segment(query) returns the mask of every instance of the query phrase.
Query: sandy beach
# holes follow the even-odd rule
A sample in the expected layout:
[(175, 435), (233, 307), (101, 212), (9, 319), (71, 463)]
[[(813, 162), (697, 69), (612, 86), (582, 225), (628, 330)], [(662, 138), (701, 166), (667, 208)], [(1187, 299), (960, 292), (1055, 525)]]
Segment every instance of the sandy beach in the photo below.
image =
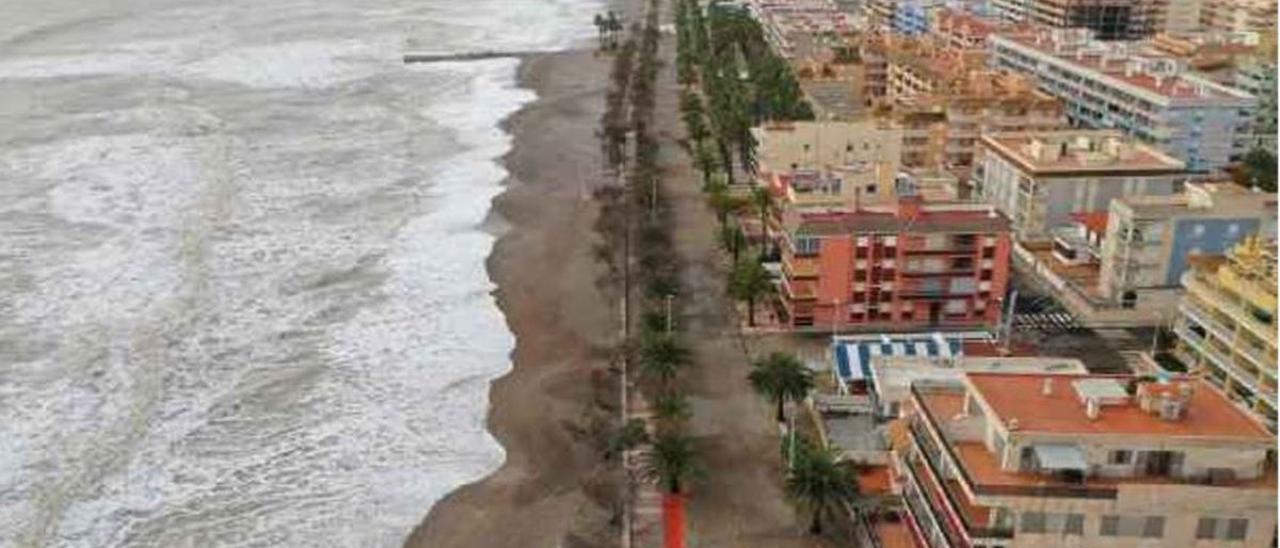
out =
[(599, 353), (614, 335), (617, 310), (596, 288), (599, 267), (592, 255), (596, 207), (589, 194), (603, 179), (599, 148), (594, 133), (604, 105), (609, 59), (590, 50), (531, 56), (521, 65), (520, 84), (537, 92), (540, 98), (509, 119), (506, 125), (516, 142), (504, 162), (511, 175), (507, 191), (495, 200), (490, 222), (502, 233), (487, 264), (497, 288), (498, 302), (517, 341), (512, 372), (492, 384), (489, 429), (506, 450), (506, 461), (498, 471), (479, 482), (461, 488), (439, 502), (406, 542), (407, 547), (503, 547), (599, 545), (612, 514), (609, 497), (592, 497), (588, 494), (604, 467), (600, 452), (586, 431), (594, 412), (593, 380), (608, 363)]

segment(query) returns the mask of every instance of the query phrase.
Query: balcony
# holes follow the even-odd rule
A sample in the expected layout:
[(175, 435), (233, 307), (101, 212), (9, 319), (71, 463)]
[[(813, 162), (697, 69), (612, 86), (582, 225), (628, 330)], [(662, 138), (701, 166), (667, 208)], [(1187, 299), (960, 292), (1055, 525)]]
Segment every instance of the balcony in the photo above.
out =
[(1275, 345), (1277, 341), (1274, 323), (1267, 323), (1260, 321), (1245, 308), (1240, 298), (1214, 287), (1201, 275), (1192, 271), (1183, 275), (1182, 282), (1189, 292), (1197, 296), (1206, 303), (1221, 303), (1217, 308), (1228, 314), (1242, 327), (1248, 330), (1258, 338), (1270, 344)]
[[(985, 524), (990, 521), (991, 508), (971, 504), (959, 483), (952, 479), (942, 479), (940, 459), (927, 448), (931, 446), (926, 433), (920, 431), (917, 425), (913, 424), (908, 430), (921, 458), (911, 460), (908, 464), (908, 468), (915, 477), (915, 481), (934, 494), (941, 493), (946, 503), (945, 511), (948, 518), (959, 521), (956, 525), (962, 526), (968, 539), (981, 539), (994, 538), (1007, 539), (1014, 537), (1013, 527), (990, 527)], [(933, 497), (929, 497), (936, 508), (943, 507)], [(935, 510), (935, 514), (942, 513)]]
[(1261, 398), (1274, 408), (1277, 401), (1276, 393), (1270, 390), (1266, 390), (1259, 384), (1257, 375), (1242, 370), (1231, 361), (1230, 356), (1226, 355), (1213, 346), (1202, 336), (1189, 329), (1187, 325), (1181, 324), (1173, 329), (1183, 343), (1189, 346), (1236, 382), (1244, 386), (1247, 391)]
[(814, 278), (819, 276), (820, 271), (819, 262), (816, 257), (807, 257), (796, 255), (784, 261), (784, 268), (791, 277), (808, 278)]

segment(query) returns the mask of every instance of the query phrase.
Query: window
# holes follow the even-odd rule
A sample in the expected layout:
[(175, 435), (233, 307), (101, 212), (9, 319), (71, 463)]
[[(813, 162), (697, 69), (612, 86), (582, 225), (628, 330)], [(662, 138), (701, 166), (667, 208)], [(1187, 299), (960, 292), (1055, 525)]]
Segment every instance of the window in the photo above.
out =
[(1131, 464), (1133, 459), (1133, 452), (1128, 450), (1115, 450), (1110, 452), (1108, 459), (1108, 463), (1114, 465), (1124, 465)]
[(1228, 520), (1227, 524), (1226, 539), (1229, 540), (1243, 540), (1247, 537), (1248, 519), (1243, 519), (1236, 518)]
[(1223, 518), (1201, 517), (1197, 522), (1195, 538), (1199, 540), (1215, 540), (1219, 539), (1231, 541), (1240, 541), (1246, 539), (1248, 531), (1248, 520), (1241, 518)]
[(1021, 531), (1025, 533), (1045, 533), (1045, 514), (1037, 512), (1027, 512), (1022, 514), (1021, 519)]
[(1099, 533), (1100, 536), (1119, 536), (1119, 516), (1111, 515), (1104, 515), (1101, 519), (1101, 523)]
[(1141, 536), (1144, 538), (1159, 538), (1163, 537), (1165, 521), (1164, 516), (1148, 516), (1145, 521)]
[(1084, 520), (1085, 516), (1082, 514), (1068, 514), (1064, 525), (1063, 532), (1064, 535), (1084, 535)]
[(873, 195), (877, 193), (877, 185), (867, 185), (866, 188), (866, 193), (869, 195)]
[(1217, 520), (1213, 518), (1200, 517), (1197, 523), (1195, 538), (1199, 540), (1202, 539), (1214, 539), (1216, 536), (1216, 528)]

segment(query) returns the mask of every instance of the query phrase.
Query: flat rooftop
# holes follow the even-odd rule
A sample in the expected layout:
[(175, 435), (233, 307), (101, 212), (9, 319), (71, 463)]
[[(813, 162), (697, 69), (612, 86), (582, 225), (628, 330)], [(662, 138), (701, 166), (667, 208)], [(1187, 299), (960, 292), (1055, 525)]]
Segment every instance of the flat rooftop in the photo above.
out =
[(1084, 69), (1095, 71), (1116, 82), (1124, 83), (1167, 98), (1211, 101), (1230, 100), (1251, 101), (1251, 97), (1243, 93), (1177, 72), (1169, 72), (1168, 68), (1156, 69), (1153, 65), (1163, 61), (1172, 66), (1176, 64), (1175, 58), (1155, 55), (1149, 50), (1140, 50), (1123, 43), (1119, 44), (1081, 38), (1081, 33), (1063, 32), (1056, 29), (1031, 29), (997, 34), (1000, 38)]
[(992, 215), (982, 205), (979, 211), (957, 211), (925, 212), (915, 217), (904, 217), (895, 213), (874, 211), (862, 211), (842, 213), (803, 215), (796, 232), (800, 234), (820, 236), (829, 235), (847, 235), (868, 233), (895, 234), (902, 232), (921, 233), (947, 233), (966, 234), (1007, 232), (1011, 224), (1003, 215)]
[(1049, 176), (1056, 175), (1064, 176), (1113, 173), (1128, 175), (1145, 175), (1176, 174), (1184, 171), (1185, 163), (1152, 147), (1110, 130), (1066, 130), (1068, 131), (1012, 132), (982, 135), (981, 141), (988, 149), (1030, 173)]
[[(1007, 426), (1011, 418), (1018, 421), (1018, 431), (1084, 435), (1128, 435), (1213, 438), (1223, 438), (1267, 442), (1275, 439), (1262, 424), (1250, 417), (1204, 380), (1191, 380), (1193, 391), (1185, 415), (1178, 420), (1168, 421), (1145, 411), (1133, 400), (1118, 405), (1102, 405), (1098, 419), (1089, 419), (1072, 383), (1079, 379), (1114, 379), (1124, 383), (1133, 377), (1096, 375), (1078, 376), (1036, 374), (970, 373), (967, 380), (975, 393), (990, 406), (999, 421)], [(1046, 379), (1052, 379), (1055, 387), (1048, 396), (1042, 392)]]

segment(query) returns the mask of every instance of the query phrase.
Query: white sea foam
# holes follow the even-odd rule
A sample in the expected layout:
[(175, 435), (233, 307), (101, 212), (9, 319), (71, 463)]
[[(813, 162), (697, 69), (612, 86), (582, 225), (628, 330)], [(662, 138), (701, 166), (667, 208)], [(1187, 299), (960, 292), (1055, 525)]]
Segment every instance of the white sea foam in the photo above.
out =
[(133, 0), (88, 6), (77, 0), (9, 0), (0, 14), (24, 26), (0, 31), (0, 103), (30, 108), (0, 108), (0, 545), (127, 546), (395, 546), (442, 495), (497, 468), (503, 453), (484, 428), (489, 381), (507, 371), (513, 340), (493, 302), (483, 264), (494, 238), (479, 227), (505, 173), (495, 161), (511, 144), (497, 123), (534, 96), (514, 86), (515, 60), (403, 67), (402, 52), (428, 43), (438, 51), (558, 48), (591, 34), (592, 0), (378, 0), (359, 2), (212, 0), (203, 3)]

